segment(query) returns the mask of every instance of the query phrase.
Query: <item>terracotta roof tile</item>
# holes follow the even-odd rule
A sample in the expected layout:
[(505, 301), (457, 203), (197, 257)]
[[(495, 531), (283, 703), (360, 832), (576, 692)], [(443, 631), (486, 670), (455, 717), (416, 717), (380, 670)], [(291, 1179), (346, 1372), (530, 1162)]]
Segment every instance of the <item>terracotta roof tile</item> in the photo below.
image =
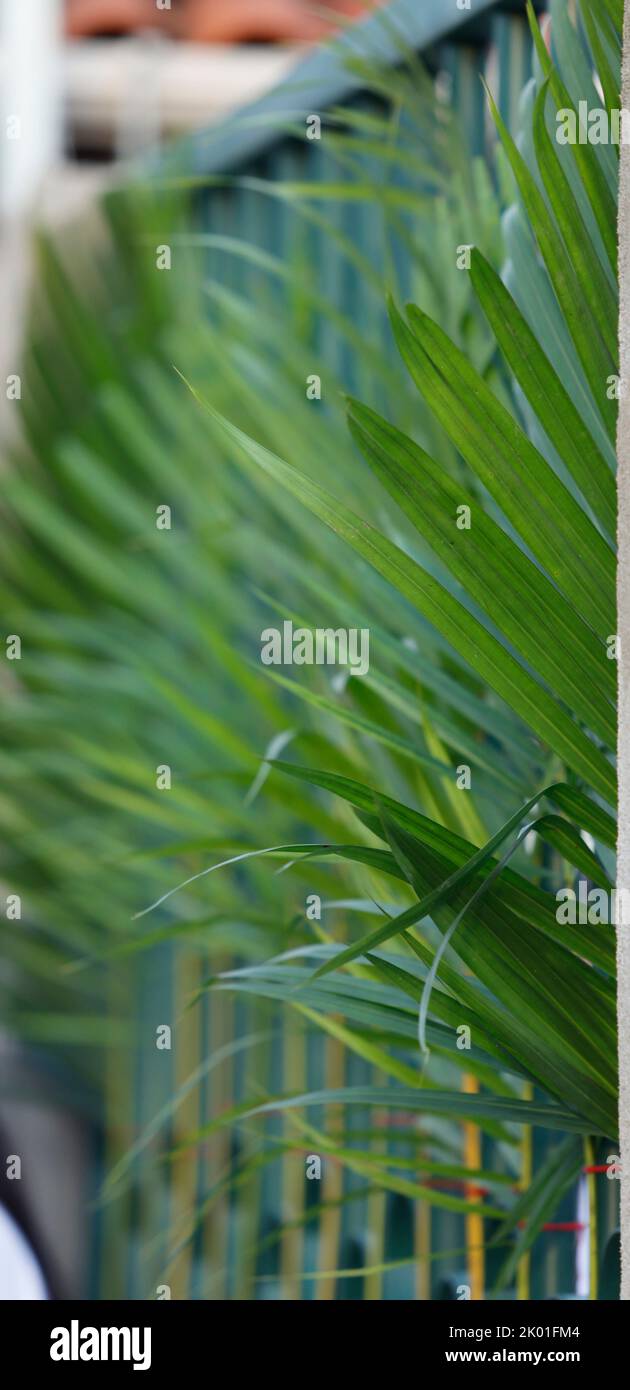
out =
[(131, 33), (157, 27), (178, 38), (206, 42), (265, 42), (316, 41), (331, 32), (340, 18), (357, 18), (381, 0), (326, 0), (331, 13), (329, 19), (317, 12), (310, 8), (306, 0), (183, 0), (178, 7), (170, 10), (158, 9), (154, 0), (66, 0), (66, 31), (72, 37), (86, 37), (100, 34)]

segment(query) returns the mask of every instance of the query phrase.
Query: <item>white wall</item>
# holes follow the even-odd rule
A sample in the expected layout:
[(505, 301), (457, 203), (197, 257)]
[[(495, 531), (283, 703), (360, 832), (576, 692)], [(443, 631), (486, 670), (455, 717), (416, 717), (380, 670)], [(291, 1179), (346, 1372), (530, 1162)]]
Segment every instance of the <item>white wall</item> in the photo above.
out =
[(60, 152), (62, 125), (61, 115), (60, 42), (62, 18), (62, 0), (0, 0), (0, 215), (6, 220), (19, 218), (29, 211), (43, 177)]

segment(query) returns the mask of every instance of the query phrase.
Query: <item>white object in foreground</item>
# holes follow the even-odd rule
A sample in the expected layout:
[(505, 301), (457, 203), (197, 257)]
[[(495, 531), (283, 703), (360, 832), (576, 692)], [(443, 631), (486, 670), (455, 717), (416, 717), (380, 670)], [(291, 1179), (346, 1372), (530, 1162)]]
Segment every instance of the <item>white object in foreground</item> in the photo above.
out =
[(47, 1300), (48, 1294), (40, 1268), (32, 1251), (21, 1231), (4, 1207), (0, 1206), (0, 1301), (18, 1300), (23, 1301), (36, 1301)]

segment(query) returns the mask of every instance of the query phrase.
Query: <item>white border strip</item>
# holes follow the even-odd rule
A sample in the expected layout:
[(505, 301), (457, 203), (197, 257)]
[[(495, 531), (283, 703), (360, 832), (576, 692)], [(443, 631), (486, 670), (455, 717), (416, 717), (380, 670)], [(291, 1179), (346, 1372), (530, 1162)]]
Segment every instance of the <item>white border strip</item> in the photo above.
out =
[[(620, 774), (618, 863), (617, 880), (619, 887), (630, 887), (630, 147), (622, 145), (619, 214), (620, 327), (619, 331), (621, 391), (618, 431), (619, 501), (618, 631), (621, 638), (621, 651), (619, 667), (619, 770)], [(630, 926), (619, 923), (618, 928), (618, 1010), (620, 1089), (620, 1138), (622, 1167), (621, 1208), (622, 1300), (630, 1300)], [(630, 107), (630, 0), (625, 6), (624, 25), (624, 51), (622, 85), (622, 108)]]

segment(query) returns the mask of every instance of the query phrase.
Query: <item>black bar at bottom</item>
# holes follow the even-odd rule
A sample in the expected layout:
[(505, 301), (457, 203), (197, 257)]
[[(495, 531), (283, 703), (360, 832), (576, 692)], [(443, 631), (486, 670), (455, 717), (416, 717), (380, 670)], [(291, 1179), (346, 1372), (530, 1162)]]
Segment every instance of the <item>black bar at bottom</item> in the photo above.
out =
[(560, 1300), (540, 1302), (382, 1303), (366, 1308), (365, 1302), (305, 1303), (294, 1304), (262, 1302), (235, 1305), (197, 1302), (3, 1303), (0, 1307), (0, 1331), (5, 1369), (16, 1363), (22, 1370), (45, 1371), (52, 1386), (76, 1371), (88, 1386), (92, 1377), (107, 1374), (143, 1376), (157, 1383), (172, 1381), (173, 1373), (193, 1378), (201, 1371), (224, 1378), (226, 1358), (239, 1379), (249, 1364), (259, 1375), (285, 1382), (288, 1377), (340, 1374), (340, 1352), (355, 1383), (364, 1357), (372, 1381), (380, 1376), (371, 1359), (378, 1348), (378, 1362), (389, 1381), (402, 1361), (416, 1363), (419, 1373), (437, 1369), (444, 1377), (469, 1375), (480, 1367), (498, 1371), (521, 1365), (536, 1370), (608, 1371), (622, 1356), (623, 1304)]

